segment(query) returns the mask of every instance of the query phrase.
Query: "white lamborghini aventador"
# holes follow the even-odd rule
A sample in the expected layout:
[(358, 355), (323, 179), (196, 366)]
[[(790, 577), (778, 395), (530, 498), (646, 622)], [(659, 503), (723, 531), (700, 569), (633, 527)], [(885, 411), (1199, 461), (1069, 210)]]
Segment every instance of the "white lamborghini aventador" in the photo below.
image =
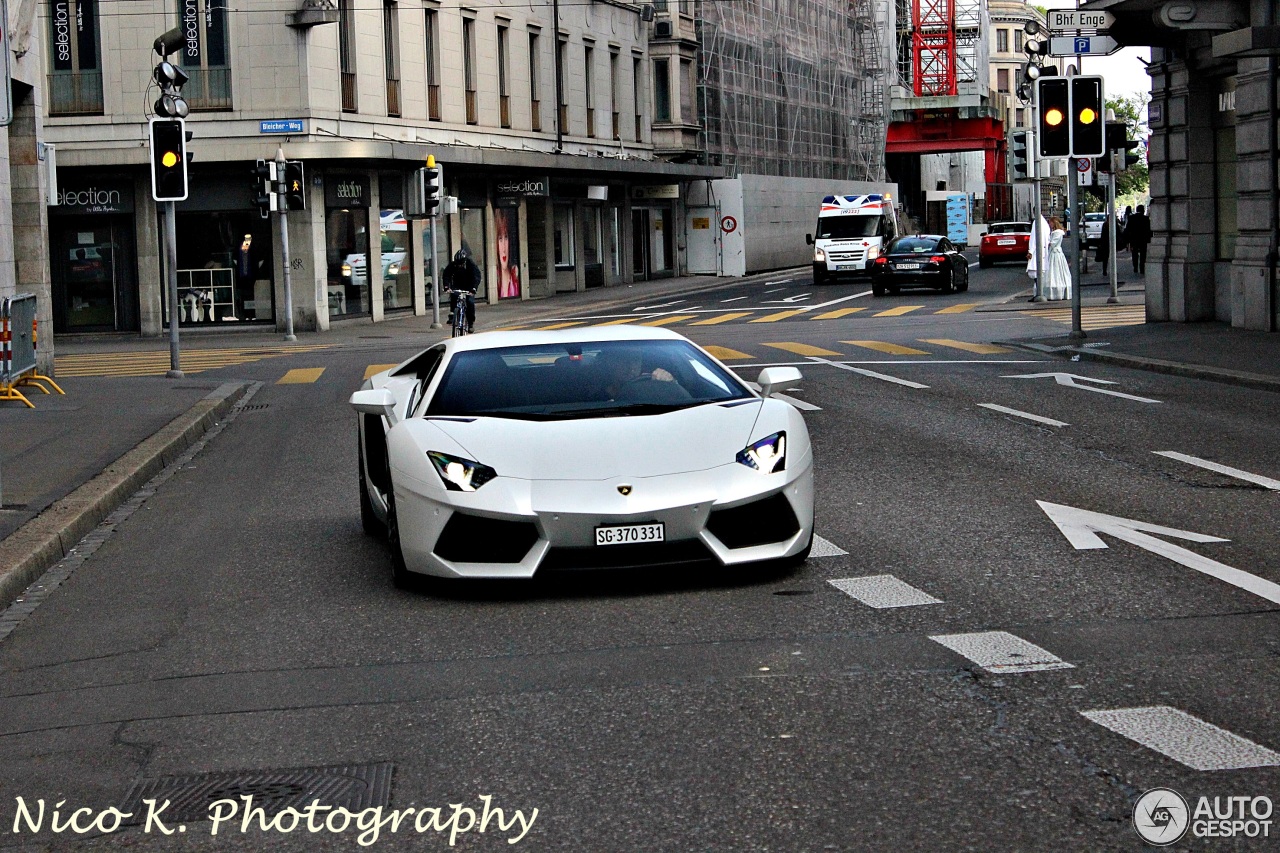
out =
[(803, 562), (813, 538), (812, 454), (806, 426), (798, 410), (769, 393), (795, 386), (802, 377), (795, 367), (769, 367), (759, 373), (759, 395), (711, 355), (677, 333), (659, 328), (616, 326), (541, 332), (493, 332), (447, 340), (372, 378), (350, 400), (358, 415), (361, 516), (365, 531), (389, 541), (395, 581), (402, 585), (418, 574), (457, 578), (524, 578), (555, 569), (629, 567), (697, 563), (732, 566), (763, 561)]

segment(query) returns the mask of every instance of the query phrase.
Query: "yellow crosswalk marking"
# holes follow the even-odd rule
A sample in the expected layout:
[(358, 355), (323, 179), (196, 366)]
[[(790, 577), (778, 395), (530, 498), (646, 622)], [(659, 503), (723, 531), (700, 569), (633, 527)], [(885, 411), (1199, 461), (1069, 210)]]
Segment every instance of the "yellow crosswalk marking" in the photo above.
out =
[(1012, 351), (1006, 348), (990, 344), (971, 343), (947, 339), (919, 339), (923, 342), (930, 343), (946, 347), (958, 349), (979, 354), (993, 354), (1006, 353)]
[(749, 321), (752, 323), (775, 322), (792, 317), (806, 312), (804, 308), (795, 310), (784, 311), (769, 315)]
[(654, 327), (659, 326), (664, 326), (680, 322), (686, 320), (692, 319), (698, 315), (675, 315), (644, 322), (638, 324), (638, 325)]
[(610, 326), (628, 324), (638, 324), (642, 318), (638, 317), (627, 317), (625, 318), (618, 319), (592, 324), (596, 326)]
[(697, 321), (688, 325), (713, 325), (727, 322), (744, 317), (750, 316), (751, 312), (733, 312), (715, 317)]
[(739, 351), (724, 347), (709, 345), (704, 347), (705, 350), (721, 361), (748, 359), (752, 357), (748, 354)]
[(316, 382), (324, 372), (326, 368), (302, 368), (288, 370), (282, 378), (278, 380), (276, 384), (306, 384)]
[(367, 366), (363, 378), (367, 380), (374, 375), (397, 366), (396, 364), (375, 364)]
[(854, 313), (866, 310), (866, 307), (857, 307), (853, 308), (848, 308), (840, 309), (828, 312), (812, 317), (813, 320), (837, 319)]
[(916, 305), (914, 306), (908, 306), (904, 305), (876, 313), (874, 316), (878, 317), (901, 316), (914, 311), (924, 308), (925, 306)]
[(980, 305), (980, 303), (970, 303), (954, 305), (934, 312), (936, 314), (955, 314), (968, 312)]
[(928, 355), (928, 352), (908, 347), (890, 343), (877, 341), (843, 341), (841, 342), (893, 355)]
[[(1081, 328), (1085, 330), (1097, 330), (1122, 326), (1139, 325), (1146, 324), (1145, 306), (1086, 306), (1081, 309)], [(1041, 317), (1070, 326), (1072, 320), (1070, 308), (1018, 312), (1026, 316)]]
[(822, 357), (843, 355), (842, 353), (822, 348), (801, 343), (787, 342), (779, 342), (777, 343), (764, 343), (763, 345), (805, 356), (817, 356)]
[(538, 327), (538, 330), (553, 330), (571, 327), (581, 325), (587, 321), (567, 321)]

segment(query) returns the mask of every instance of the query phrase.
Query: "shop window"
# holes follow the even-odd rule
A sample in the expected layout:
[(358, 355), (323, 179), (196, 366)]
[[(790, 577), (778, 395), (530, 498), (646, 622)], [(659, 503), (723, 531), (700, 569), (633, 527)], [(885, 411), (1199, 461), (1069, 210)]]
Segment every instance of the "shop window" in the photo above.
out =
[(176, 221), (179, 326), (272, 320), (274, 316), (273, 296), (273, 255), (271, 223), (252, 213), (236, 211), (202, 213), (178, 213)]
[(191, 110), (228, 110), (232, 108), (232, 89), (227, 10), (227, 4), (221, 0), (177, 0), (179, 20), (185, 38), (179, 54), (181, 67), (191, 79), (183, 88), (182, 93)]
[(555, 204), (553, 212), (553, 242), (554, 262), (556, 270), (568, 270), (575, 268), (574, 218), (572, 205), (566, 204)]
[(50, 115), (100, 115), (103, 111), (103, 87), (98, 34), (98, 0), (54, 0), (50, 14), (49, 49), (51, 68), (48, 78), (48, 97)]
[(413, 305), (413, 284), (412, 275), (413, 259), (409, 243), (410, 233), (409, 224), (402, 209), (382, 209), (380, 213), (380, 249), (383, 274), (383, 310), (411, 309)]
[(338, 317), (370, 314), (372, 310), (368, 284), (368, 209), (360, 207), (332, 208), (326, 211), (326, 256), (328, 272), (327, 281), (328, 310), (330, 317)]
[(620, 275), (621, 267), (622, 240), (620, 210), (616, 206), (608, 210), (610, 271), (612, 278), (616, 281)]
[(488, 294), (488, 266), (485, 255), (486, 239), (485, 209), (481, 207), (466, 207), (461, 209), (461, 248), (466, 250), (481, 271), (481, 286), (477, 295), (486, 299)]
[(584, 268), (584, 278), (587, 286), (592, 287), (603, 284), (602, 231), (602, 208), (594, 206), (587, 206), (582, 209), (582, 253)]

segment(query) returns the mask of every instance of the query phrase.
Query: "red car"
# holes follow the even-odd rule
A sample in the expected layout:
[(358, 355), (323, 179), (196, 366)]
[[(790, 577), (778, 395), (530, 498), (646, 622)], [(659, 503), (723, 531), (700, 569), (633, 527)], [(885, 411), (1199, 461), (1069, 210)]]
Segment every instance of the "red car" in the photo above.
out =
[(982, 237), (979, 250), (979, 266), (984, 269), (999, 261), (1017, 261), (1025, 264), (1028, 257), (1031, 226), (1030, 222), (997, 222), (990, 225), (988, 231)]

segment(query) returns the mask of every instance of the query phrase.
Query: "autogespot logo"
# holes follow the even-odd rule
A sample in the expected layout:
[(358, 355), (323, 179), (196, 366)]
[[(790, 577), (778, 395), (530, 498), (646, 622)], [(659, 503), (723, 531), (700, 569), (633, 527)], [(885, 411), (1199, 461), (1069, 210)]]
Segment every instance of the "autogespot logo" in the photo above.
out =
[(1171, 845), (1181, 839), (1188, 829), (1190, 816), (1187, 802), (1179, 793), (1167, 788), (1154, 788), (1143, 794), (1135, 804), (1132, 818), (1137, 833), (1148, 843), (1159, 846)]

